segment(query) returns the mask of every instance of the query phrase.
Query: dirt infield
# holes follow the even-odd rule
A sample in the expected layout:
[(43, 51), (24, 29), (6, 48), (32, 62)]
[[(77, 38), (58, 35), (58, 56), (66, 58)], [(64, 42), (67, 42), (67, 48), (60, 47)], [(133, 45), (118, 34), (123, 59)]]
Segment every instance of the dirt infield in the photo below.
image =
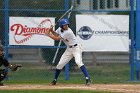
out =
[(27, 89), (25, 90), (36, 89), (73, 89), (84, 90), (88, 90), (103, 91), (108, 91), (115, 92), (130, 93), (140, 93), (140, 84), (95, 84), (88, 86), (86, 86), (82, 84), (67, 84), (69, 85), (63, 84), (65, 85), (59, 84), (54, 86), (50, 85), (43, 85), (35, 84), (37, 85), (33, 84), (32, 85), (26, 84), (28, 85), (24, 84), (14, 84), (16, 85), (11, 84), (13, 85), (9, 84), (11, 85), (0, 86), (0, 90), (20, 90)]

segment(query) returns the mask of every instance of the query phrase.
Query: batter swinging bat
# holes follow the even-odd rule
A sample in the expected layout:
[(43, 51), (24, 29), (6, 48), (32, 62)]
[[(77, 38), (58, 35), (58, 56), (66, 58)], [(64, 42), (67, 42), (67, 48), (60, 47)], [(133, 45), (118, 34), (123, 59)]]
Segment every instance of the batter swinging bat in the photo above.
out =
[[(69, 10), (62, 15), (58, 20), (55, 25), (65, 16), (68, 14), (68, 17), (69, 19), (74, 6), (74, 0), (72, 0), (72, 4)], [(60, 40), (58, 46), (57, 51), (56, 49), (55, 55), (53, 59), (52, 64), (54, 64), (59, 50), (59, 48), (61, 44), (62, 40)]]

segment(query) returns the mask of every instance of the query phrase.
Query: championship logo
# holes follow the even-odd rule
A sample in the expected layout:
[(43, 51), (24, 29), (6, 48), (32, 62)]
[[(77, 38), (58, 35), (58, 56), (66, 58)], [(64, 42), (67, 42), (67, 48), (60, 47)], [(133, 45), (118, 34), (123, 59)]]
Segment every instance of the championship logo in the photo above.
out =
[(91, 38), (93, 34), (93, 32), (91, 28), (87, 26), (82, 26), (84, 27), (81, 27), (77, 33), (77, 36), (78, 34), (80, 38), (84, 40), (87, 40)]

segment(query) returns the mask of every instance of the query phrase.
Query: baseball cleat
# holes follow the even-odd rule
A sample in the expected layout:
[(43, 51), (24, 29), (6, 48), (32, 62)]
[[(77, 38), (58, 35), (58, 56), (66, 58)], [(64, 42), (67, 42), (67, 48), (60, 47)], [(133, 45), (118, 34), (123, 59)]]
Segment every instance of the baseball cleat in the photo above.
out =
[(56, 82), (55, 78), (51, 83), (51, 85), (56, 85), (57, 80)]
[(86, 79), (86, 85), (90, 85), (91, 84), (91, 80), (90, 79)]

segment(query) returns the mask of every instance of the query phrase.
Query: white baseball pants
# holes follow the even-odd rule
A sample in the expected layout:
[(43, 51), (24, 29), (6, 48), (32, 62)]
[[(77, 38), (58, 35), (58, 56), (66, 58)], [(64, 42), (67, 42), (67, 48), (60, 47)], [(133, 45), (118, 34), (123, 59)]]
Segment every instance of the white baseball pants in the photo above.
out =
[(80, 46), (76, 46), (72, 48), (67, 47), (67, 48), (61, 57), (59, 62), (56, 68), (58, 69), (62, 69), (74, 56), (75, 60), (75, 61), (79, 68), (84, 65), (82, 61), (82, 50), (78, 47)]

